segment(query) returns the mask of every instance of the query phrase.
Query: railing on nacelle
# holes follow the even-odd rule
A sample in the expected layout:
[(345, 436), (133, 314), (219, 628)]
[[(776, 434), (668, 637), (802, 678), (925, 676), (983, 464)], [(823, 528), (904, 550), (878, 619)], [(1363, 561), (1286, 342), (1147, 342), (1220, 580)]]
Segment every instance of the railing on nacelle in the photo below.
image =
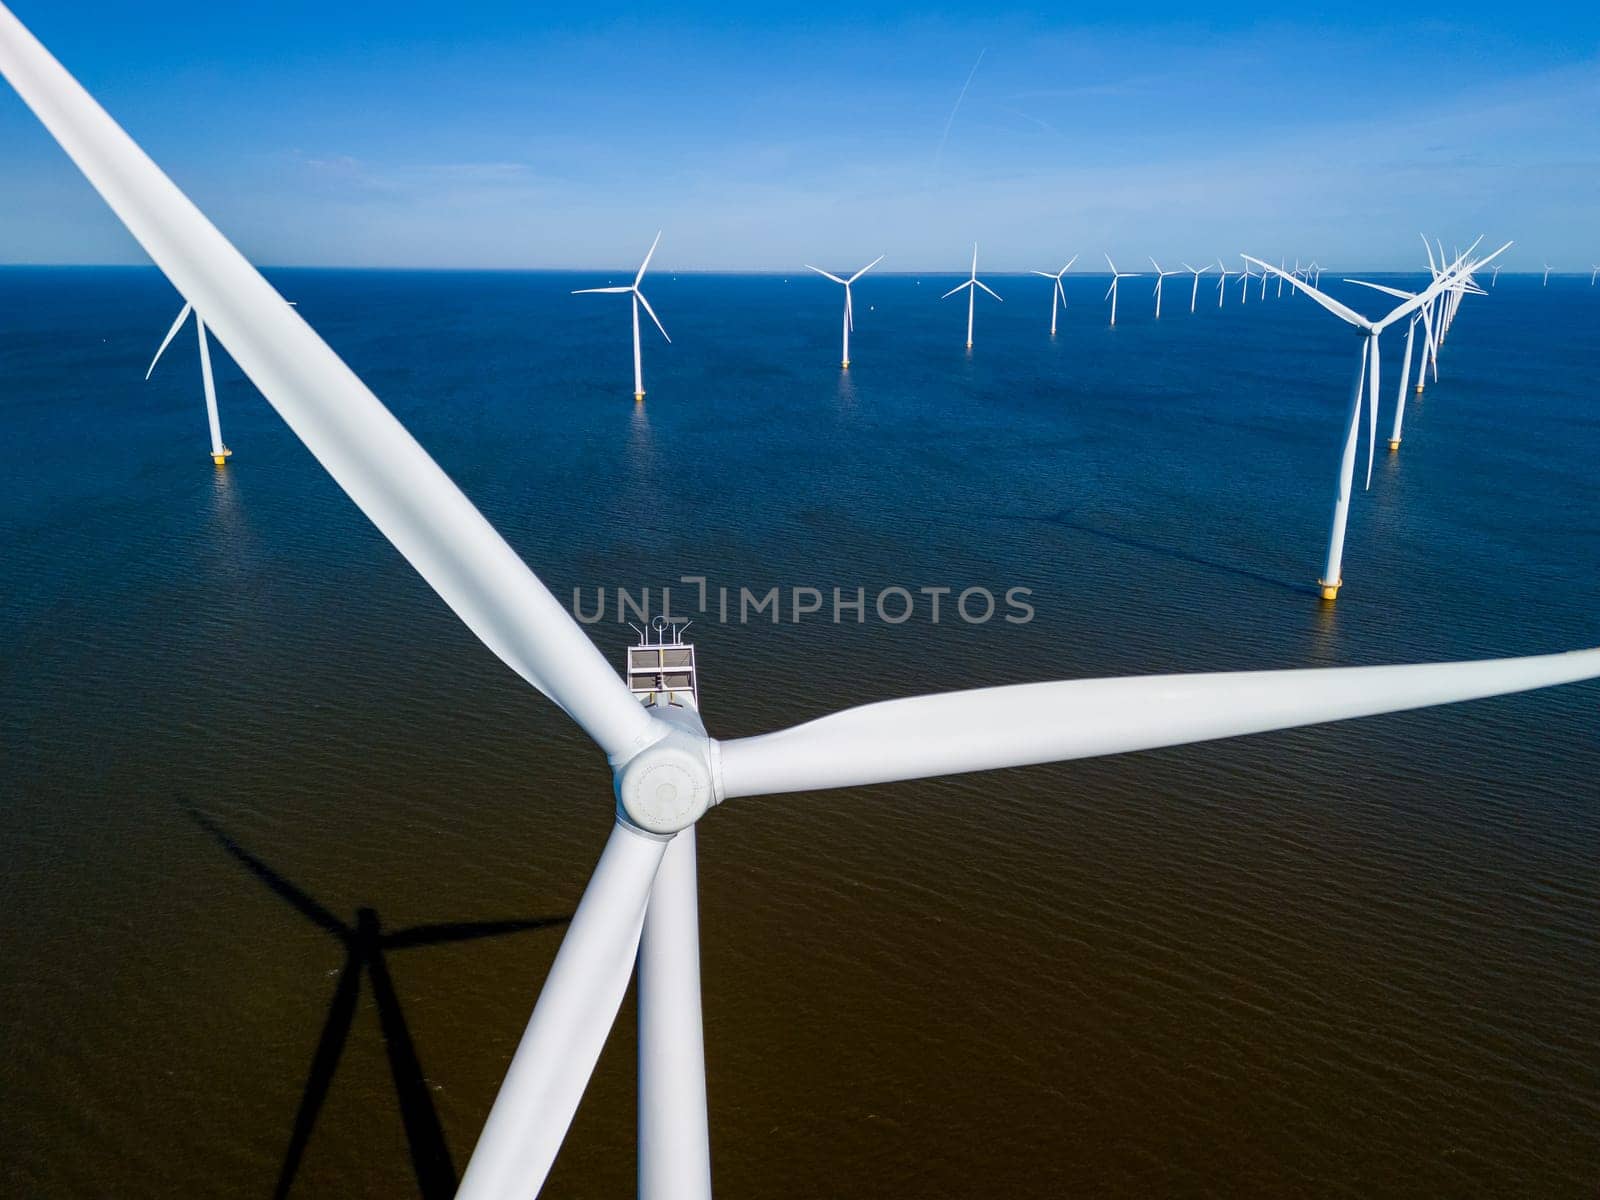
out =
[(639, 643), (627, 649), (627, 683), (629, 690), (648, 706), (660, 703), (681, 704), (683, 694), (698, 709), (698, 687), (694, 646), (683, 639), (682, 633), (691, 622), (681, 622), (658, 616), (644, 629), (630, 625), (639, 636)]

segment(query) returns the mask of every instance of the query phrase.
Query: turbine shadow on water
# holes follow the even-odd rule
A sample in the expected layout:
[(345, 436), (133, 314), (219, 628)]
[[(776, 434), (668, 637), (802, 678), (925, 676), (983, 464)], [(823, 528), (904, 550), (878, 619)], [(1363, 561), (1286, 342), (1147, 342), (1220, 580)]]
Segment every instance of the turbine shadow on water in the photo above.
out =
[(1039, 522), (1057, 526), (1121, 546), (1168, 558), (1174, 561), (1237, 577), (1302, 596), (1319, 596), (1319, 589), (1270, 576), (1164, 545), (1095, 526), (1074, 517), (1064, 509), (1055, 513), (1042, 515), (1004, 515), (1001, 519)]
[(204, 814), (187, 807), (189, 817), (262, 884), (297, 913), (332, 936), (343, 948), (345, 957), (313, 1057), (273, 1194), (280, 1199), (289, 1195), (354, 1021), (363, 972), (369, 979), (419, 1189), (425, 1200), (448, 1200), (456, 1191), (458, 1178), (420, 1060), (387, 965), (388, 951), (463, 942), (566, 925), (571, 915), (525, 919), (430, 924), (386, 931), (375, 908), (358, 907), (353, 924), (345, 922), (244, 848)]

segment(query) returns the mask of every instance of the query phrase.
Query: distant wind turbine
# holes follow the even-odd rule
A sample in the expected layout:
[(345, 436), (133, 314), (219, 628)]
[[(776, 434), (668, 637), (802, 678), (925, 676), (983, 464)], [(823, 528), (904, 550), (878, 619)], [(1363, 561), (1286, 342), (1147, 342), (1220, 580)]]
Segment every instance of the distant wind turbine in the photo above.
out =
[(1191, 298), (1191, 315), (1195, 312), (1200, 276), (1210, 270), (1209, 264), (1197, 270), (1185, 262), (1181, 266), (1194, 275)]
[(1064, 310), (1066, 306), (1066, 299), (1062, 279), (1065, 274), (1077, 260), (1078, 255), (1074, 255), (1059, 272), (1053, 274), (1045, 271), (1033, 270), (1033, 274), (1054, 280), (1052, 292), (1052, 311), (1050, 333), (1053, 338), (1057, 332), (1057, 314), (1058, 308)]
[(198, 340), (199, 356), (211, 443), (211, 455), (216, 466), (224, 466), (232, 452), (223, 443), (220, 428), (220, 422), (206, 327), (203, 319), (189, 302), (185, 302), (178, 315), (159, 347), (147, 371), (145, 379), (149, 380), (156, 365), (189, 316), (194, 313)]
[(1600, 276), (1600, 265), (1595, 265), (1593, 268), (1591, 278), (1591, 287), (1595, 286), (1597, 276)]
[(1552, 268), (1547, 262), (1544, 267), (1542, 286), (1547, 287), (1548, 283), (1548, 278)]
[(1286, 276), (1286, 258), (1280, 258), (1279, 275), (1275, 298), (1282, 298), (1283, 281)]
[(640, 336), (639, 311), (641, 304), (669, 344), (671, 340), (640, 288), (644, 276), (662, 235), (659, 230), (631, 285), (576, 290), (571, 294), (632, 294), (632, 338), (635, 388), (634, 395), (636, 402), (644, 400), (645, 392), (642, 381), (642, 366)]
[(1491, 288), (1497, 286), (1498, 275), (1502, 269), (1500, 265), (1495, 265), (1492, 269)]
[(812, 265), (806, 264), (809, 269), (845, 287), (845, 299), (843, 319), (842, 369), (848, 369), (850, 365), (850, 354), (849, 341), (853, 326), (852, 285), (863, 275), (884, 259), (885, 255), (881, 255), (847, 279), (839, 277)]
[(947, 292), (941, 299), (951, 296), (964, 289), (969, 290), (969, 306), (966, 347), (970, 349), (973, 345), (973, 331), (975, 300), (976, 291), (980, 288), (998, 301), (1004, 302), (994, 291), (976, 278), (977, 246), (974, 242), (971, 275), (968, 280)]
[(1118, 283), (1123, 278), (1130, 278), (1139, 277), (1141, 273), (1126, 273), (1118, 272), (1108, 253), (1105, 256), (1112, 274), (1111, 284), (1105, 298), (1111, 300), (1110, 323), (1111, 328), (1115, 325)]
[(1241, 280), (1241, 293), (1240, 302), (1243, 306), (1247, 301), (1248, 288), (1250, 281), (1258, 276), (1250, 268), (1248, 258), (1247, 264), (1240, 274)]
[(1218, 294), (1218, 308), (1223, 307), (1225, 289), (1228, 276), (1233, 273), (1228, 271), (1222, 259), (1219, 256), (1218, 265), (1219, 271)]
[(1164, 279), (1169, 276), (1174, 276), (1183, 272), (1176, 270), (1163, 270), (1151, 255), (1150, 260), (1156, 272), (1156, 282), (1154, 291), (1155, 313), (1155, 319), (1159, 320), (1161, 309), (1161, 302)]
[[(1323, 600), (1335, 600), (1342, 585), (1342, 555), (1360, 428), (1363, 391), (1370, 375), (1368, 487), (1370, 483), (1374, 444), (1377, 432), (1379, 365), (1379, 337), (1385, 328), (1427, 304), (1454, 282), (1462, 266), (1459, 260), (1423, 290), (1374, 322), (1310, 285), (1291, 278), (1291, 286), (1304, 291), (1321, 306), (1359, 330), (1364, 335), (1358, 367), (1352, 384), (1350, 405), (1325, 567), (1319, 583)], [(1244, 255), (1246, 262), (1281, 277), (1285, 274), (1261, 260)], [(1472, 265), (1472, 270), (1486, 263), (1486, 259)], [(1494, 258), (1508, 247), (1503, 247), (1488, 258)]]

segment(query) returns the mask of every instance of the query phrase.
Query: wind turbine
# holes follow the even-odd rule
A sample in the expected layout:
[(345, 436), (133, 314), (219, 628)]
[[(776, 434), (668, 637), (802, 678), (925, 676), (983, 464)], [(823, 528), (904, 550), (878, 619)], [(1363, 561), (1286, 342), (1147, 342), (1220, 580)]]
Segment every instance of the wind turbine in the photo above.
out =
[(1066, 299), (1064, 291), (1063, 276), (1077, 260), (1078, 255), (1074, 255), (1059, 272), (1053, 274), (1033, 269), (1032, 274), (1055, 280), (1052, 292), (1052, 311), (1050, 333), (1053, 338), (1057, 332), (1057, 308), (1064, 310), (1066, 306)]
[(1182, 272), (1177, 270), (1167, 271), (1161, 268), (1151, 255), (1150, 260), (1156, 273), (1156, 282), (1154, 291), (1155, 313), (1155, 319), (1159, 320), (1161, 308), (1162, 289), (1165, 277), (1174, 276)]
[(976, 290), (980, 288), (998, 301), (1004, 302), (994, 291), (977, 279), (976, 273), (977, 255), (977, 246), (974, 242), (971, 274), (970, 278), (943, 295), (941, 299), (951, 296), (964, 289), (969, 290), (969, 305), (966, 346), (969, 350), (973, 345), (973, 330), (975, 299)]
[(1552, 268), (1547, 262), (1544, 267), (1542, 287), (1548, 287), (1548, 278)]
[(1492, 275), (1491, 280), (1491, 289), (1497, 286), (1498, 275), (1502, 268), (1500, 265), (1496, 265), (1491, 268)]
[(1110, 326), (1114, 328), (1116, 315), (1118, 282), (1123, 278), (1130, 278), (1139, 277), (1141, 273), (1124, 273), (1118, 272), (1108, 253), (1105, 256), (1112, 274), (1111, 283), (1105, 298), (1111, 300)]
[(194, 313), (198, 339), (199, 357), (211, 444), (211, 455), (216, 466), (224, 466), (233, 452), (223, 444), (220, 428), (220, 421), (205, 321), (194, 309), (192, 303), (186, 301), (159, 347), (146, 373), (145, 380), (149, 381), (155, 367), (190, 315)]
[(1209, 264), (1197, 270), (1185, 262), (1182, 265), (1185, 270), (1191, 272), (1194, 277), (1191, 296), (1191, 314), (1195, 313), (1198, 291), (1199, 277), (1210, 270)]
[(1165, 747), (1521, 691), (1600, 676), (1600, 650), (1476, 662), (1079, 680), (984, 688), (865, 705), (773, 733), (718, 741), (707, 737), (697, 711), (697, 687), (676, 684), (664, 668), (646, 694), (625, 684), (562, 605), (361, 380), (0, 3), (0, 69), (163, 272), (207, 314), (220, 341), (329, 474), (487, 648), (568, 714), (595, 743), (614, 773), (613, 828), (558, 951), (457, 1192), (459, 1200), (533, 1196), (546, 1179), (638, 966), (639, 1192), (648, 1200), (707, 1200), (711, 1189), (700, 995), (695, 839), (697, 824), (712, 806), (740, 798), (873, 784)]
[(1223, 305), (1226, 284), (1228, 276), (1233, 273), (1228, 271), (1222, 259), (1219, 256), (1218, 265), (1219, 271), (1218, 294), (1218, 304), (1219, 310)]
[[(1323, 600), (1334, 601), (1342, 584), (1342, 555), (1360, 426), (1363, 386), (1370, 375), (1368, 487), (1370, 483), (1377, 424), (1379, 373), (1379, 337), (1385, 328), (1431, 301), (1451, 283), (1460, 265), (1459, 261), (1433, 281), (1426, 290), (1409, 299), (1375, 322), (1301, 280), (1290, 280), (1292, 286), (1301, 289), (1324, 308), (1356, 328), (1364, 338), (1353, 384), (1325, 567), (1319, 583)], [(1283, 278), (1284, 273), (1261, 260), (1244, 255), (1246, 261)], [(1504, 246), (1490, 258), (1505, 250)]]
[(641, 304), (669, 344), (671, 340), (640, 288), (644, 276), (662, 235), (659, 230), (631, 285), (606, 287), (575, 290), (572, 294), (630, 294), (632, 298), (632, 337), (634, 372), (634, 398), (637, 402), (644, 400), (645, 392), (642, 381), (642, 367), (639, 311)]
[(1314, 259), (1307, 269), (1308, 280), (1315, 286), (1320, 286), (1320, 276), (1323, 269)]
[[(1241, 291), (1240, 304), (1243, 305), (1247, 302), (1247, 294), (1250, 281), (1258, 276), (1250, 269), (1249, 261), (1247, 260), (1246, 266), (1240, 274), (1241, 278)], [(1264, 274), (1262, 277), (1264, 282)]]
[(863, 275), (884, 259), (885, 255), (880, 256), (859, 270), (847, 279), (839, 277), (812, 265), (806, 264), (809, 269), (845, 287), (845, 299), (843, 323), (842, 369), (848, 369), (850, 365), (849, 340), (853, 327), (852, 285)]
[[(1280, 258), (1279, 275), (1275, 298), (1282, 298), (1282, 292), (1284, 279), (1286, 275), (1286, 258)], [(1291, 288), (1291, 295), (1293, 294)]]
[(1591, 287), (1594, 287), (1596, 282), (1596, 278), (1600, 276), (1600, 265), (1594, 265), (1591, 276)]

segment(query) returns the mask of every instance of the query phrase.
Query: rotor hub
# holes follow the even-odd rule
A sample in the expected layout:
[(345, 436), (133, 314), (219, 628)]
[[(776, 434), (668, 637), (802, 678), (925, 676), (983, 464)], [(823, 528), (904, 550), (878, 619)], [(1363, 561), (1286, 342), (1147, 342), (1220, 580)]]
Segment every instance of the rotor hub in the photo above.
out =
[(676, 728), (625, 763), (615, 775), (615, 789), (619, 805), (629, 821), (646, 832), (669, 835), (694, 825), (716, 801), (709, 739)]

